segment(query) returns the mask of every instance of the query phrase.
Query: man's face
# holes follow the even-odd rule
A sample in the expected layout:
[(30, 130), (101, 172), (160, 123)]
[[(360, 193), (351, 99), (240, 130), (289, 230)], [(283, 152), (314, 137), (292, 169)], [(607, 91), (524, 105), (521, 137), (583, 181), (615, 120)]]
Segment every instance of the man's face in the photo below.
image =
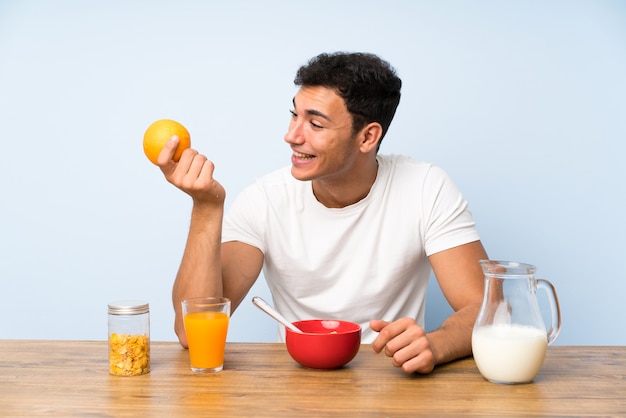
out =
[(299, 180), (333, 180), (345, 181), (347, 176), (359, 153), (359, 144), (352, 131), (352, 118), (346, 107), (344, 100), (333, 90), (323, 87), (302, 87), (295, 96), (293, 100), (294, 106), (288, 131), (285, 136), (285, 141), (290, 144), (293, 151), (292, 158), (292, 175)]

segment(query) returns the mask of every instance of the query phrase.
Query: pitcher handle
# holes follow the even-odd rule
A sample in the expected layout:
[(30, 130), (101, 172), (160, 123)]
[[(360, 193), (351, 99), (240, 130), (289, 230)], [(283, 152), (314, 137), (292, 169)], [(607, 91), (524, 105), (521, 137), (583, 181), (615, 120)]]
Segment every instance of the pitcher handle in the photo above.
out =
[(545, 279), (537, 279), (537, 288), (545, 291), (548, 297), (551, 313), (551, 322), (550, 329), (547, 331), (548, 345), (552, 343), (557, 337), (561, 328), (561, 316), (560, 307), (555, 287), (551, 282)]

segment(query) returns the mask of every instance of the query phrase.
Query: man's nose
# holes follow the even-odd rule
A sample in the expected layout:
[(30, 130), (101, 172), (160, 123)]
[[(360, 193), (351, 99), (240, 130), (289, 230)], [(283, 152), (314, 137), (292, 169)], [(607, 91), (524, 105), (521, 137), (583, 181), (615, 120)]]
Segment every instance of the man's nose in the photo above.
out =
[(303, 133), (302, 124), (297, 121), (292, 121), (289, 125), (288, 130), (284, 137), (285, 142), (292, 144), (299, 144), (304, 142), (304, 138)]

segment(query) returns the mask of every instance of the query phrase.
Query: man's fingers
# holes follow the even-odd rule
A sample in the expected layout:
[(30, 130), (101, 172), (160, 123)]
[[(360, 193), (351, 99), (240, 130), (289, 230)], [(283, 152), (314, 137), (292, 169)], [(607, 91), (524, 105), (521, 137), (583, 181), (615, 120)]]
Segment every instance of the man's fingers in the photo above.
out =
[[(380, 353), (385, 347), (389, 339), (389, 336), (385, 334), (381, 335), (379, 334), (372, 344), (372, 348), (376, 353)], [(376, 332), (380, 332), (390, 323), (383, 320), (371, 320), (369, 324), (371, 329)]]
[(176, 136), (172, 136), (165, 144), (163, 148), (159, 154), (157, 161), (158, 165), (162, 168), (170, 163), (174, 162), (173, 158), (179, 143), (179, 138)]
[[(200, 177), (204, 164), (208, 161), (207, 157), (203, 155), (196, 152), (192, 154), (190, 153), (182, 153), (185, 154), (181, 158), (181, 165), (189, 168), (184, 178), (182, 186), (186, 189), (192, 189), (196, 187), (201, 187), (199, 182), (202, 178)], [(183, 157), (185, 160), (189, 159), (190, 161), (183, 161)]]

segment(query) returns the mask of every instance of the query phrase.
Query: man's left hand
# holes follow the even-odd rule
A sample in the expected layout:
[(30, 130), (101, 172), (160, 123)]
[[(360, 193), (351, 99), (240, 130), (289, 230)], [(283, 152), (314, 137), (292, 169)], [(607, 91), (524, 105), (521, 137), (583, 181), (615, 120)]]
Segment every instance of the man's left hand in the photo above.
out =
[(391, 322), (380, 320), (374, 320), (370, 321), (370, 328), (379, 334), (372, 344), (374, 352), (379, 353), (384, 350), (385, 355), (391, 358), (394, 366), (399, 367), (407, 373), (415, 373), (426, 374), (431, 372), (435, 366), (435, 358), (429, 341), (423, 328), (418, 325), (413, 318), (404, 318)]

